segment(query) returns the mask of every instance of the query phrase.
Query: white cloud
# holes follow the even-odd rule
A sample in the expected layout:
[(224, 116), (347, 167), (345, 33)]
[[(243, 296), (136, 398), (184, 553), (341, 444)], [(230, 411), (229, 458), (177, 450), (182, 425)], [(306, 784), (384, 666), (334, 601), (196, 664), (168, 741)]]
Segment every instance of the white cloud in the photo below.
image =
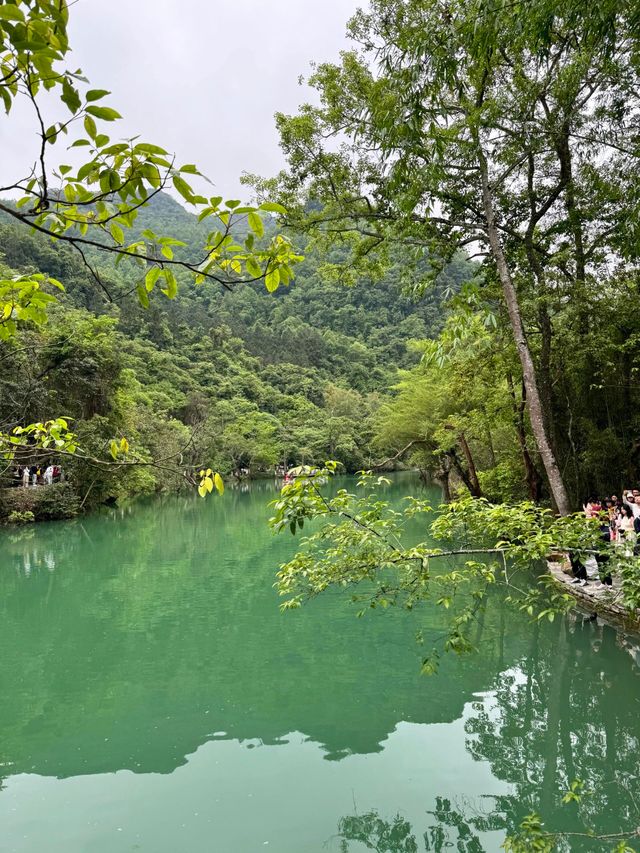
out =
[[(110, 89), (112, 96), (103, 103), (115, 106), (125, 118), (113, 126), (113, 136), (140, 135), (175, 152), (180, 163), (195, 162), (216, 183), (216, 192), (228, 197), (246, 194), (240, 187), (239, 176), (244, 170), (270, 176), (283, 165), (273, 119), (274, 111), (294, 112), (298, 104), (310, 97), (298, 84), (299, 74), (308, 74), (310, 62), (335, 59), (345, 44), (345, 23), (359, 3), (353, 0), (237, 0), (81, 0), (71, 8), (72, 66), (82, 68), (94, 87)], [(30, 115), (22, 108), (8, 119), (0, 115), (0, 185), (26, 168), (35, 159), (36, 149)], [(71, 159), (61, 151), (56, 161)]]

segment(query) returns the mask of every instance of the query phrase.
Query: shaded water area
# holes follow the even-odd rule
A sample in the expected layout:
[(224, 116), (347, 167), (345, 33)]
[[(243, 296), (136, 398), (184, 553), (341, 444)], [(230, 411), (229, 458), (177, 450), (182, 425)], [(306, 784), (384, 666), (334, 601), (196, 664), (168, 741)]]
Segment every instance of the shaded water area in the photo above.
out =
[[(281, 614), (272, 584), (275, 569), (298, 544), (288, 535), (272, 536), (266, 525), (272, 483), (259, 483), (207, 502), (191, 496), (151, 501), (73, 521), (0, 531), (0, 850), (15, 853), (125, 853), (192, 853), (273, 851), (278, 853), (460, 851), (498, 851), (505, 835), (528, 811), (541, 811), (549, 828), (579, 829), (576, 805), (562, 806), (559, 799), (573, 778), (583, 779), (587, 792), (580, 807), (587, 823), (606, 833), (640, 824), (639, 746), (640, 674), (633, 658), (610, 629), (573, 619), (533, 625), (495, 594), (487, 600), (472, 631), (479, 653), (463, 658), (444, 657), (438, 676), (421, 678), (416, 630), (423, 629), (427, 647), (443, 630), (446, 615), (431, 606), (414, 613), (375, 611), (358, 620), (346, 597), (331, 595), (299, 611)], [(409, 477), (400, 477), (386, 491), (395, 500), (420, 487)], [(611, 847), (575, 835), (564, 850), (607, 850)]]

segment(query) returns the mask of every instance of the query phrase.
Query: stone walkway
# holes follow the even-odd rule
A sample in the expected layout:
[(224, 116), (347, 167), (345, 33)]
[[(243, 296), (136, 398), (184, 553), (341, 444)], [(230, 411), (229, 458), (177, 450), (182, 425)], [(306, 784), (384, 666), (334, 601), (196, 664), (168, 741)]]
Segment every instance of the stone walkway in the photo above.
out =
[[(585, 585), (571, 582), (575, 579), (570, 572), (570, 565), (567, 559), (563, 561), (548, 561), (547, 565), (550, 574), (558, 583), (564, 587), (566, 592), (575, 598), (580, 609), (596, 614), (606, 622), (631, 633), (640, 634), (640, 613), (633, 614), (623, 605), (622, 596), (621, 582), (619, 577), (614, 576), (612, 586), (602, 584), (599, 579), (589, 579)], [(569, 574), (563, 569), (569, 568)]]

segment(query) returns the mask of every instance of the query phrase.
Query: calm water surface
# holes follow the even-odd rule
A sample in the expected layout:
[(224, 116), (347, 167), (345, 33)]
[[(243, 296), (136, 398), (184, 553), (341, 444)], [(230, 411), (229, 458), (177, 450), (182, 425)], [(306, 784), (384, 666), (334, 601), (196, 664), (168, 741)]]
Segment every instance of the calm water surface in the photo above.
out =
[[(374, 612), (360, 620), (344, 597), (334, 595), (296, 612), (281, 614), (272, 584), (275, 567), (295, 550), (291, 536), (272, 537), (265, 524), (273, 486), (263, 482), (244, 492), (228, 490), (224, 499), (170, 498), (68, 522), (0, 531), (0, 850), (15, 853), (218, 853), (328, 853), (444, 851), (498, 851), (506, 832), (531, 810), (542, 810), (550, 827), (578, 828), (576, 808), (559, 805), (569, 781), (580, 777), (589, 791), (580, 808), (602, 833), (640, 824), (639, 744), (640, 677), (633, 657), (608, 629), (574, 619), (534, 627), (493, 595), (473, 630), (480, 653), (460, 660), (446, 657), (437, 678), (420, 678), (416, 630), (424, 630), (427, 644), (443, 630), (442, 615), (428, 608), (419, 613)], [(397, 499), (418, 486), (407, 478), (396, 480), (387, 493)], [(609, 850), (577, 836), (566, 850)]]

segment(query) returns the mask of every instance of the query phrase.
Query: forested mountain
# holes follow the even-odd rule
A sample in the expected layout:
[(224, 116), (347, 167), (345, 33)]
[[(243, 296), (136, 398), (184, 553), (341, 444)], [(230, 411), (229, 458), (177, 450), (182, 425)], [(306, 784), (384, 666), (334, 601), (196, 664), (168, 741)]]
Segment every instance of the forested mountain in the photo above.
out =
[[(23, 326), (15, 341), (4, 344), (0, 418), (3, 423), (44, 421), (61, 413), (71, 418), (84, 448), (100, 456), (113, 437), (124, 436), (143, 457), (209, 465), (226, 474), (247, 467), (254, 475), (278, 465), (339, 459), (351, 472), (372, 462), (372, 417), (395, 381), (398, 367), (411, 368), (420, 358), (406, 341), (437, 335), (443, 324), (443, 301), (474, 273), (472, 264), (458, 257), (418, 302), (400, 293), (398, 267), (380, 281), (361, 280), (355, 287), (324, 280), (318, 260), (307, 256), (292, 284), (269, 295), (261, 282), (228, 292), (210, 281), (199, 287), (181, 281), (180, 298), (171, 301), (157, 292), (146, 310), (131, 293), (141, 272), (126, 261), (116, 268), (105, 267), (97, 252), (87, 254), (86, 263), (71, 247), (22, 230), (5, 219), (0, 222), (0, 249), (4, 266), (19, 272), (38, 270), (64, 282), (65, 290), (43, 328)], [(85, 507), (122, 494), (177, 486), (175, 472), (139, 467), (114, 473), (70, 458), (66, 466), (77, 488), (73, 499), (85, 500)], [(175, 250), (185, 253), (202, 238), (203, 224), (169, 196), (161, 193), (142, 212), (136, 231), (169, 232), (187, 245)], [(104, 287), (99, 290), (89, 268), (97, 269)]]

